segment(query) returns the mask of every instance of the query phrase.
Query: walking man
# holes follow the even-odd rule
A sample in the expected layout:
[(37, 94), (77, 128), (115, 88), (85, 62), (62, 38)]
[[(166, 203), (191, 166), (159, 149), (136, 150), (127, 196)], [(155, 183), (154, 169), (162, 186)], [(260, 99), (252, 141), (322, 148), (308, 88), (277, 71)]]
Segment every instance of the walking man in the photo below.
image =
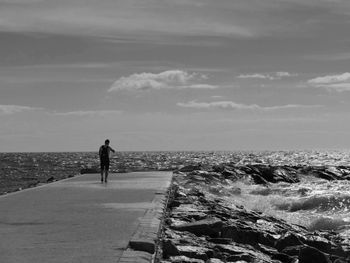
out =
[[(101, 182), (103, 182), (103, 181), (107, 183), (108, 174), (110, 161), (110, 154), (111, 150), (114, 154), (115, 152), (116, 151), (109, 146), (110, 141), (107, 138), (105, 141), (105, 144), (100, 147), (99, 150), (100, 163), (101, 171)], [(102, 176), (105, 175), (105, 177)]]

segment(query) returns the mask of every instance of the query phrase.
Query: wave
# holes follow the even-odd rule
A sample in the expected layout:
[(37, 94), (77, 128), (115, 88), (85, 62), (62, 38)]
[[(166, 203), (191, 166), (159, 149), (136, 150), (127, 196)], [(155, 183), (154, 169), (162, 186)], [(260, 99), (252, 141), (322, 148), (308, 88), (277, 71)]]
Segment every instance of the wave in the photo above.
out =
[(319, 212), (334, 211), (338, 211), (342, 210), (347, 211), (350, 207), (350, 195), (342, 195), (334, 196), (336, 195), (320, 196), (319, 195), (300, 199), (295, 201), (286, 201), (282, 203), (276, 203), (275, 206), (277, 209), (284, 210), (291, 212), (295, 212), (301, 210), (315, 210)]
[(341, 230), (339, 229), (350, 227), (350, 222), (347, 221), (342, 219), (337, 219), (326, 217), (320, 217), (322, 218), (318, 218), (312, 222), (311, 223), (308, 228), (308, 229), (312, 231), (319, 230), (331, 230), (335, 231), (336, 230)]

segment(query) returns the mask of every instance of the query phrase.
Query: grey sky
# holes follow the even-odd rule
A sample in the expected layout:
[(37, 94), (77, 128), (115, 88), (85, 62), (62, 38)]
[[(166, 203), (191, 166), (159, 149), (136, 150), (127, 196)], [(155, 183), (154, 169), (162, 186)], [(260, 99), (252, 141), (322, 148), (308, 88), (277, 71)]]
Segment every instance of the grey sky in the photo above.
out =
[(220, 0), (216, 1), (202, 0), (127, 0), (123, 1), (107, 0), (0, 0), (0, 139), (1, 151), (57, 151), (94, 150), (107, 136), (121, 150), (203, 150), (349, 148), (350, 51), (349, 46), (350, 2), (339, 0)]

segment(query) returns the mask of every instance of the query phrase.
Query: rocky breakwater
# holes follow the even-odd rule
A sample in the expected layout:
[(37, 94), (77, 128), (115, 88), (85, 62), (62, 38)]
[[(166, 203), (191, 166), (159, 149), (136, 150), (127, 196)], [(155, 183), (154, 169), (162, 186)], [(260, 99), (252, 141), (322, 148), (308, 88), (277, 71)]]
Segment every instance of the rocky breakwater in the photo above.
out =
[(231, 187), (232, 182), (243, 179), (254, 184), (268, 184), (280, 182), (294, 183), (299, 182), (301, 176), (309, 175), (332, 180), (349, 180), (350, 170), (346, 167), (293, 167), (281, 166), (277, 167), (258, 165), (237, 166), (227, 164), (213, 166), (206, 170), (201, 169), (200, 165), (185, 167), (175, 173), (162, 233), (159, 244), (158, 261), (162, 263), (177, 262), (206, 263), (239, 262), (251, 262), (324, 263), (333, 263), (350, 262), (350, 242), (335, 231), (310, 231), (304, 226), (291, 224), (281, 219), (256, 211), (248, 209), (225, 198), (229, 195), (233, 197), (241, 195), (241, 189), (237, 187)]

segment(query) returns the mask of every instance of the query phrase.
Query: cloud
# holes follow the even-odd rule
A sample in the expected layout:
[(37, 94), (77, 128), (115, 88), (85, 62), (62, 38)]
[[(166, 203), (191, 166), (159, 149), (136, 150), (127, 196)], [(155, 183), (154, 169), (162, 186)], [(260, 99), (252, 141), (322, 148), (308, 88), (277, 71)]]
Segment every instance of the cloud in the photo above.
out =
[(0, 115), (9, 115), (22, 112), (29, 111), (39, 110), (43, 108), (38, 108), (25, 106), (15, 105), (0, 105)]
[(313, 108), (323, 107), (320, 105), (306, 105), (290, 104), (278, 106), (270, 106), (266, 107), (260, 106), (256, 104), (248, 104), (250, 105), (238, 103), (231, 101), (226, 101), (204, 102), (198, 102), (195, 100), (184, 103), (177, 103), (177, 106), (182, 107), (188, 108), (203, 109), (210, 109), (219, 108), (223, 109), (242, 110), (266, 111), (271, 111), (287, 109)]
[(242, 74), (237, 77), (237, 78), (246, 79), (268, 79), (272, 78), (268, 75), (260, 74), (255, 73), (257, 74)]
[(238, 76), (237, 77), (237, 78), (244, 79), (265, 79), (272, 80), (281, 79), (285, 77), (293, 77), (298, 75), (294, 73), (293, 74), (288, 72), (273, 72), (275, 73), (264, 74), (260, 73), (248, 74), (242, 74)]
[(99, 110), (95, 111), (80, 111), (62, 112), (57, 112), (53, 113), (53, 115), (58, 116), (96, 116), (103, 116), (117, 114), (121, 114), (122, 112), (123, 111), (115, 110)]
[(199, 8), (197, 5), (189, 5), (181, 6), (171, 1), (166, 2), (162, 1), (146, 0), (142, 1), (120, 1), (106, 0), (102, 1), (94, 0), (89, 0), (88, 6), (84, 0), (63, 0), (58, 3), (57, 1), (29, 0), (19, 0), (1, 3), (0, 16), (0, 27), (5, 31), (47, 32), (76, 34), (97, 35), (103, 36), (119, 34), (140, 36), (146, 33), (168, 34), (179, 35), (204, 35), (250, 37), (256, 32), (243, 24), (245, 23), (231, 22), (232, 18), (227, 15), (223, 18), (214, 12), (207, 12), (212, 9), (205, 5)]
[(307, 83), (315, 87), (319, 87), (331, 89), (339, 91), (349, 91), (350, 89), (350, 72), (346, 72), (341, 74), (335, 75), (329, 75), (318, 77), (308, 80), (308, 82)]
[(350, 73), (348, 72), (345, 73), (337, 75), (329, 75), (321, 77), (319, 77), (312, 79), (309, 80), (308, 83), (313, 84), (324, 84), (335, 83), (339, 82), (350, 81)]
[(130, 91), (149, 90), (156, 89), (154, 90), (167, 89), (184, 89), (188, 88), (195, 89), (214, 89), (218, 87), (216, 86), (200, 83), (194, 83), (200, 81), (207, 79), (206, 75), (195, 73), (189, 73), (185, 71), (181, 70), (169, 70), (157, 74), (151, 73), (141, 73), (133, 74), (129, 76), (120, 78), (116, 81), (114, 83), (108, 91), (109, 92), (124, 90)]

